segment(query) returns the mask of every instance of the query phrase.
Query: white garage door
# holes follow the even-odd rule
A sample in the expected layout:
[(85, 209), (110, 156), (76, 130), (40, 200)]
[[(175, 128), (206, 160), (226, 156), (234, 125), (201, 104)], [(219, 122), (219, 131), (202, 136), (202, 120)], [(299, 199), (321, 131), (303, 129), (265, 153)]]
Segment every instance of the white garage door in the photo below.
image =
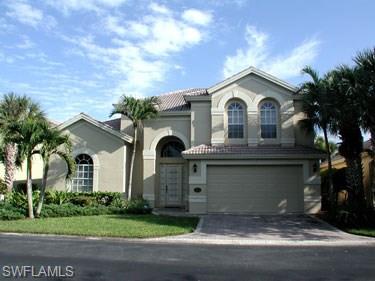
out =
[(208, 212), (248, 213), (278, 213), (303, 212), (303, 203), (302, 166), (207, 166), (208, 199)]

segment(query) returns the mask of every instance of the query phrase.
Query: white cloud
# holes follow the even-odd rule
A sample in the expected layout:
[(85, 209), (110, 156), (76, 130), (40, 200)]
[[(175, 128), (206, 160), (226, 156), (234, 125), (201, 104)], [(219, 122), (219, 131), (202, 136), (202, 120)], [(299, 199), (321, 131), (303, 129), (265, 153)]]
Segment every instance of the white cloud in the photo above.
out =
[(17, 48), (22, 49), (30, 49), (34, 47), (35, 45), (30, 39), (28, 36), (22, 36), (22, 42), (16, 45)]
[(126, 0), (47, 0), (47, 4), (61, 11), (66, 14), (68, 14), (72, 11), (77, 11), (84, 10), (89, 11), (100, 12), (104, 9), (109, 8), (115, 8), (121, 6), (124, 2), (125, 4)]
[(48, 15), (44, 15), (43, 11), (33, 7), (27, 3), (22, 1), (12, 1), (8, 3), (8, 10), (6, 14), (7, 16), (20, 22), (24, 24), (29, 25), (35, 28), (39, 26), (43, 26), (49, 29), (55, 27), (57, 23), (53, 17)]
[(205, 12), (195, 9), (188, 9), (183, 12), (182, 17), (184, 20), (193, 24), (202, 25), (204, 26), (209, 24), (212, 20), (212, 16), (211, 13), (207, 12)]
[(304, 66), (313, 62), (317, 54), (320, 42), (315, 38), (306, 40), (286, 54), (273, 56), (270, 52), (268, 45), (267, 45), (269, 37), (267, 34), (258, 30), (253, 26), (246, 26), (245, 39), (247, 43), (247, 48), (237, 49), (235, 55), (229, 56), (226, 57), (223, 69), (223, 74), (224, 78), (228, 77), (250, 66), (255, 66), (280, 78), (287, 79), (300, 75), (300, 71)]
[(125, 35), (127, 31), (126, 28), (120, 25), (120, 19), (116, 17), (112, 16), (107, 16), (109, 17), (106, 17), (104, 25), (106, 29), (107, 30), (119, 36), (123, 36)]
[(149, 5), (149, 9), (156, 13), (158, 13), (166, 15), (170, 15), (171, 13), (171, 12), (166, 6), (158, 4), (154, 2), (153, 2)]

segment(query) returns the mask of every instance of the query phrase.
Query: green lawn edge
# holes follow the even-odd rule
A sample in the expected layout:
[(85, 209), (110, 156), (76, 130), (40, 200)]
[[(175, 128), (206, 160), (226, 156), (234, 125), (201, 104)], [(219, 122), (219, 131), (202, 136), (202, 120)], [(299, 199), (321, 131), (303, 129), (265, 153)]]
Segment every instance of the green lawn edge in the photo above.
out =
[(86, 237), (133, 238), (152, 238), (187, 234), (194, 231), (199, 221), (199, 217), (178, 217), (153, 215), (108, 215), (86, 216), (51, 218), (44, 218), (32, 220), (27, 219), (10, 221), (0, 221), (0, 232), (17, 233), (44, 234), (63, 235)]

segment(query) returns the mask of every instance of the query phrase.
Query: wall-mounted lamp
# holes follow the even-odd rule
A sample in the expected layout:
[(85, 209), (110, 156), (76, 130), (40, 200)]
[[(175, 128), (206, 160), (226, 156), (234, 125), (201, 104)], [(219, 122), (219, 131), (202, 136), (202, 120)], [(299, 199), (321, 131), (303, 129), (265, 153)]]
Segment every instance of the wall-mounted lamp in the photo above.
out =
[(197, 171), (197, 164), (194, 164), (193, 167), (193, 172), (196, 173)]

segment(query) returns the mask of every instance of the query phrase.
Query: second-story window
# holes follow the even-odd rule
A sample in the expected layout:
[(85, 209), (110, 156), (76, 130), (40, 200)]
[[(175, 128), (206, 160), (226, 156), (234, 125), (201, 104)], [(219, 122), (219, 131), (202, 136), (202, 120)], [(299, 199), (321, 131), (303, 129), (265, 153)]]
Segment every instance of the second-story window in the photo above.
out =
[(264, 139), (275, 139), (277, 136), (277, 110), (275, 105), (273, 102), (269, 102), (267, 101), (262, 104), (260, 108), (260, 115), (261, 133), (261, 137)]
[(243, 138), (244, 136), (244, 113), (243, 106), (238, 102), (232, 102), (228, 107), (228, 138), (232, 139), (239, 138)]

